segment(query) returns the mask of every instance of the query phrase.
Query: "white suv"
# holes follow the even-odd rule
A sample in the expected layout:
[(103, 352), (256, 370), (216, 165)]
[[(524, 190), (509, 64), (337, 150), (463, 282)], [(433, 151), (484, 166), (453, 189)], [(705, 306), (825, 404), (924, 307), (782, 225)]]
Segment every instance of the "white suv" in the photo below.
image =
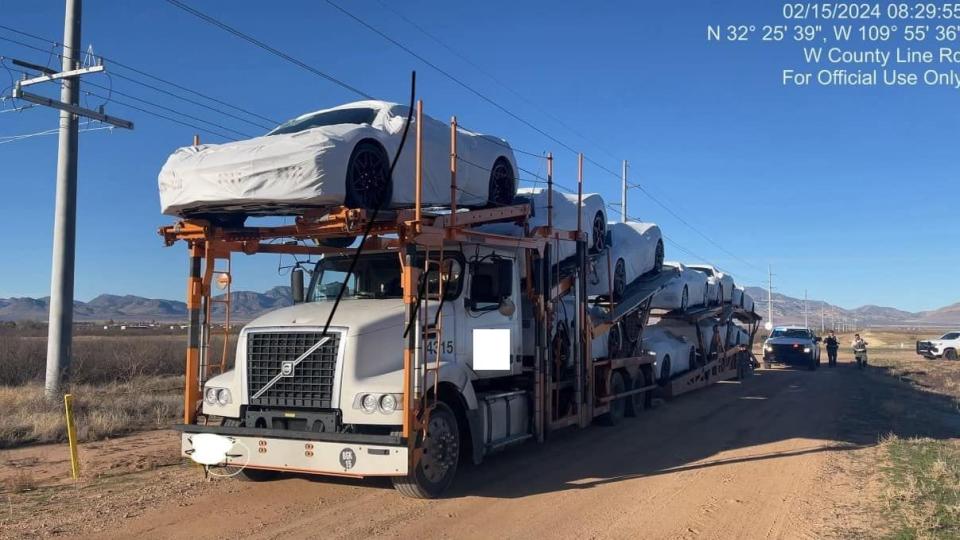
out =
[(916, 346), (917, 353), (928, 359), (932, 359), (943, 358), (949, 360), (957, 360), (960, 349), (960, 332), (956, 331), (952, 331), (945, 334), (938, 339), (923, 341), (917, 341)]

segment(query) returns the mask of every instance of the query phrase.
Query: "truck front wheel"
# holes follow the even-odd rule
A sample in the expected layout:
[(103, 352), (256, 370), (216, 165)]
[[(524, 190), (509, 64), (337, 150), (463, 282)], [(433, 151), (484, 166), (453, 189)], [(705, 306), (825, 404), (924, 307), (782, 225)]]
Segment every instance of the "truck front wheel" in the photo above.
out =
[(957, 351), (953, 349), (947, 349), (944, 353), (943, 357), (948, 360), (957, 360), (958, 356)]
[(260, 469), (255, 469), (247, 467), (236, 471), (236, 478), (242, 481), (255, 482), (263, 482), (275, 480), (279, 477), (280, 473), (279, 471)]
[(431, 413), (425, 439), (421, 434), (418, 447), (422, 454), (414, 469), (405, 476), (392, 478), (394, 488), (405, 496), (422, 499), (435, 498), (441, 495), (451, 484), (456, 472), (460, 450), (460, 441), (457, 420), (452, 410), (444, 403), (438, 402)]

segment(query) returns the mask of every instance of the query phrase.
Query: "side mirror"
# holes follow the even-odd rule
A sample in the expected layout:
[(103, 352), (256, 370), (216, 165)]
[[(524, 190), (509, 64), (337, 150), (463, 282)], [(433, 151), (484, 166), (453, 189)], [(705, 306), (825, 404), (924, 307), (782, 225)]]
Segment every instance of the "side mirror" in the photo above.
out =
[(513, 301), (508, 297), (503, 297), (499, 303), (498, 310), (500, 314), (506, 317), (512, 317), (515, 312), (516, 307)]
[(304, 301), (304, 271), (298, 267), (293, 269), (292, 270), (290, 275), (291, 283), (290, 282), (291, 289), (291, 293), (294, 304), (303, 303)]

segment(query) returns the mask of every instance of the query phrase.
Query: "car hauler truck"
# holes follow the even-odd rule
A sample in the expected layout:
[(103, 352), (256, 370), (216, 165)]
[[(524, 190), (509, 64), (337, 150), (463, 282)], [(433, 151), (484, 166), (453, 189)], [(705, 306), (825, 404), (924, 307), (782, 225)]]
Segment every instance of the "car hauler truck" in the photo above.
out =
[[(554, 230), (549, 203), (546, 226), (530, 227), (531, 205), (525, 204), (479, 209), (457, 209), (456, 119), (451, 122), (451, 207), (440, 209), (421, 208), (421, 135), (417, 133), (416, 205), (409, 209), (377, 211), (343, 207), (299, 215), (291, 226), (221, 228), (203, 220), (185, 220), (159, 230), (168, 246), (182, 240), (189, 251), (188, 295), (189, 325), (181, 451), (200, 463), (232, 467), (243, 479), (264, 480), (281, 471), (354, 477), (389, 476), (400, 493), (421, 498), (439, 496), (451, 483), (461, 457), (480, 463), (487, 454), (532, 439), (542, 443), (553, 430), (596, 422), (612, 424), (649, 406), (654, 389), (653, 358), (642, 347), (653, 295), (676, 275), (670, 269), (633, 281), (615, 303), (612, 294), (587, 297), (588, 273), (611, 268), (606, 253), (589, 253), (580, 219), (575, 230)], [(320, 256), (305, 287), (301, 269), (292, 271), (293, 306), (271, 312), (245, 326), (239, 334), (234, 365), (228, 370), (226, 339), (218, 362), (212, 347), (216, 313), (227, 313), (223, 333), (229, 332), (230, 256), (259, 253)], [(703, 348), (703, 361), (679, 380), (671, 394), (741, 373), (744, 348)], [(482, 232), (484, 224), (515, 222), (524, 234), (511, 236)], [(553, 261), (559, 242), (576, 243), (573, 260)], [(547, 157), (547, 190), (553, 196), (552, 158)], [(714, 318), (737, 310), (729, 306), (710, 312)], [(582, 159), (580, 155), (577, 190), (582, 198)]]

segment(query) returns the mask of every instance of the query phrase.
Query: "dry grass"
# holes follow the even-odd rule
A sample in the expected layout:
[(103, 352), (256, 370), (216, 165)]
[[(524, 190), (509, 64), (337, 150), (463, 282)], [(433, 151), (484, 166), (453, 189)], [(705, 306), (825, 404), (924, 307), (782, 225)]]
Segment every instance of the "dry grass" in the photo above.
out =
[[(129, 381), (94, 385), (79, 384), (69, 388), (74, 397), (74, 414), (80, 441), (101, 439), (134, 431), (168, 426), (182, 415), (182, 377), (166, 376), (162, 377), (139, 377)], [(63, 441), (67, 438), (62, 401), (49, 402), (45, 399), (42, 384), (30, 384), (22, 387), (0, 387), (0, 409), (6, 412), (0, 416), (0, 448), (17, 446), (30, 443)]]
[(880, 443), (888, 461), (884, 471), (887, 482), (884, 498), (887, 509), (886, 515), (892, 526), (891, 537), (899, 539), (943, 539), (960, 537), (960, 444), (956, 441), (947, 441), (928, 439), (902, 439), (891, 435)]
[(18, 470), (15, 474), (7, 479), (3, 485), (5, 492), (20, 493), (36, 490), (38, 486), (38, 484), (34, 477), (27, 470)]
[[(75, 395), (75, 415), (80, 440), (94, 440), (139, 430), (166, 426), (181, 415), (182, 406), (183, 370), (186, 343), (184, 335), (97, 335), (93, 336), (78, 336), (74, 339), (69, 391)], [(51, 403), (44, 399), (42, 383), (45, 369), (46, 339), (28, 333), (18, 334), (3, 331), (0, 335), (0, 421), (0, 448), (40, 442), (57, 442), (65, 439), (63, 404), (61, 400)], [(218, 352), (222, 349), (215, 342), (211, 349)], [(235, 340), (230, 347), (231, 352), (235, 347)]]

